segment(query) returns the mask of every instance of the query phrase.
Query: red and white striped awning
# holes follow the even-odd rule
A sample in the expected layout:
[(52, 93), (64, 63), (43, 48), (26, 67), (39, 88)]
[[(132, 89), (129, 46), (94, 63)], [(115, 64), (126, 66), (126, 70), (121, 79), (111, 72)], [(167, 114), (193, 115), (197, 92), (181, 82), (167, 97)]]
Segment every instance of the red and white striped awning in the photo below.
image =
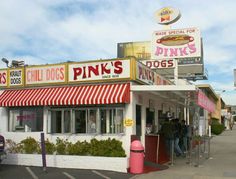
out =
[(9, 90), (5, 90), (0, 96), (0, 106), (4, 106), (8, 107), (15, 106), (55, 106), (76, 105), (80, 105), (103, 104), (107, 104), (130, 103), (130, 86), (129, 82), (124, 84), (111, 84), (91, 85), (59, 87), (42, 88), (34, 89), (27, 89)]

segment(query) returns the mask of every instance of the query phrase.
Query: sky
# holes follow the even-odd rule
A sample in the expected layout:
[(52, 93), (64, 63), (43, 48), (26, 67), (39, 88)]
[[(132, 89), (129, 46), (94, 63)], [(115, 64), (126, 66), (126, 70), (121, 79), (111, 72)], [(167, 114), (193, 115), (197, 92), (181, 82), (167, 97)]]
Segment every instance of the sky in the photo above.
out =
[[(156, 23), (154, 16), (155, 11), (166, 6), (170, 6), (179, 9), (182, 15), (179, 21), (172, 25), (173, 29), (193, 27), (198, 27), (201, 31), (201, 35), (203, 39), (204, 51), (204, 63), (205, 67), (208, 71), (208, 80), (203, 80), (196, 82), (204, 84), (209, 83), (217, 93), (221, 95), (226, 104), (236, 105), (236, 93), (234, 86), (234, 78), (233, 71), (236, 67), (236, 25), (235, 21), (236, 17), (236, 0), (230, 0), (156, 0), (49, 0), (1, 0), (0, 7), (0, 58), (6, 58), (9, 60), (24, 60), (26, 64), (49, 64), (70, 61), (82, 61), (115, 58), (117, 55), (117, 43), (121, 42), (142, 41), (151, 40), (152, 31), (160, 30), (162, 27)], [(5, 64), (0, 61), (0, 68), (5, 68)]]

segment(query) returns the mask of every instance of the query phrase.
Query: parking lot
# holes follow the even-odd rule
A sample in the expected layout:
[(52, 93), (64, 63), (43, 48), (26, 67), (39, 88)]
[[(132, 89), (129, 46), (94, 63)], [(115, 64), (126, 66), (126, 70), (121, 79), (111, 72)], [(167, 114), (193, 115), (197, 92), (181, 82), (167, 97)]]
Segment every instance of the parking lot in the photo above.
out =
[(0, 179), (11, 179), (15, 178), (20, 179), (55, 179), (75, 179), (79, 178), (86, 179), (121, 179), (119, 178), (126, 179), (130, 179), (135, 178), (135, 175), (130, 174), (126, 173), (122, 173), (110, 171), (96, 170), (71, 169), (57, 168), (47, 168), (46, 173), (45, 170), (44, 172), (42, 167), (24, 166), (6, 165), (2, 165), (1, 163), (0, 168)]

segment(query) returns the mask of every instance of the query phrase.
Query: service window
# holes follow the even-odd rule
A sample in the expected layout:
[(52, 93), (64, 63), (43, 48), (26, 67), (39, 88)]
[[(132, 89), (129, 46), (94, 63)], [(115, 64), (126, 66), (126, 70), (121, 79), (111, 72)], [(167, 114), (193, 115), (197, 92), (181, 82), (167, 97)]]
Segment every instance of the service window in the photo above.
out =
[(8, 121), (9, 127), (9, 131), (12, 132), (36, 132), (43, 131), (43, 108), (16, 108), (12, 109), (9, 109), (9, 123)]
[(123, 124), (124, 110), (121, 108), (111, 108), (113, 109), (106, 108), (108, 109), (104, 108), (106, 109), (100, 109), (100, 117), (101, 133), (107, 134), (111, 134), (122, 133), (124, 132), (123, 128)]

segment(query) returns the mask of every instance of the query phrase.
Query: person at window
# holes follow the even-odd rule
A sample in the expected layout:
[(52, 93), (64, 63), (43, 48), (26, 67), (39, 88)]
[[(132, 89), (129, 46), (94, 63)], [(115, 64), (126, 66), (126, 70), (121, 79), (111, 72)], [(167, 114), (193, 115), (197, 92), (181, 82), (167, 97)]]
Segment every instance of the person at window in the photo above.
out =
[(89, 131), (87, 132), (92, 133), (96, 133), (96, 119), (94, 115), (91, 115), (89, 120), (88, 125)]

